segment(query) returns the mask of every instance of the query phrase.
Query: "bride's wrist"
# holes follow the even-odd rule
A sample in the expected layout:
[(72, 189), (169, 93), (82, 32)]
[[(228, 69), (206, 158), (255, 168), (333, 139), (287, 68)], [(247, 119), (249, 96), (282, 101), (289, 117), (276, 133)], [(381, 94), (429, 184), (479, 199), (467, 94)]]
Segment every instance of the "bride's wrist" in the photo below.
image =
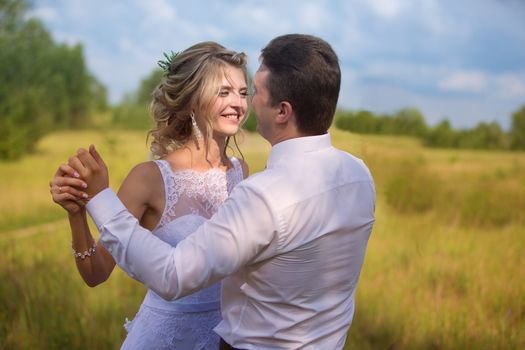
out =
[(82, 220), (86, 218), (86, 209), (85, 207), (81, 207), (79, 210), (72, 212), (68, 211), (68, 216), (69, 220)]

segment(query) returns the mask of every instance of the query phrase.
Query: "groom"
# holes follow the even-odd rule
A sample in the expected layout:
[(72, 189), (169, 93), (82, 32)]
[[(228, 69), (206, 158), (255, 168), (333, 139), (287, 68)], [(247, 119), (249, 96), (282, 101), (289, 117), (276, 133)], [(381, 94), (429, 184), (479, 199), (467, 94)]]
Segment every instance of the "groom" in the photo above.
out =
[(342, 349), (354, 314), (354, 296), (368, 241), (374, 221), (375, 193), (372, 177), (362, 161), (347, 153), (333, 147), (328, 132), (336, 107), (340, 85), (340, 70), (337, 56), (327, 42), (313, 36), (293, 34), (276, 37), (262, 50), (260, 66), (254, 77), (252, 104), (257, 120), (257, 130), (272, 146), (266, 169), (238, 184), (216, 214), (193, 234), (174, 247), (149, 234), (125, 208), (108, 186), (107, 169), (96, 151), (79, 150), (78, 157), (87, 168), (83, 175), (88, 185), (87, 193), (93, 198), (86, 207), (101, 233), (100, 240), (123, 270), (166, 299), (176, 299), (223, 279), (221, 307), (223, 320), (214, 330), (222, 337), (221, 349)]

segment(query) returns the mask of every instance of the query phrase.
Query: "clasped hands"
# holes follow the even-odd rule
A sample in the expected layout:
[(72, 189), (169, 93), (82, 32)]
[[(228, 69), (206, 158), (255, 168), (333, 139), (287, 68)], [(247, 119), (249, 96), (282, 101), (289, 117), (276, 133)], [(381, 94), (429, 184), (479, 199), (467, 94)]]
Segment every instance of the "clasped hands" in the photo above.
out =
[(67, 164), (60, 165), (49, 184), (52, 197), (54, 202), (62, 206), (69, 214), (74, 214), (82, 210), (86, 202), (104, 189), (109, 187), (109, 176), (107, 167), (102, 158), (96, 150), (94, 145), (90, 145), (89, 150), (82, 148), (78, 150), (76, 155), (70, 157)]

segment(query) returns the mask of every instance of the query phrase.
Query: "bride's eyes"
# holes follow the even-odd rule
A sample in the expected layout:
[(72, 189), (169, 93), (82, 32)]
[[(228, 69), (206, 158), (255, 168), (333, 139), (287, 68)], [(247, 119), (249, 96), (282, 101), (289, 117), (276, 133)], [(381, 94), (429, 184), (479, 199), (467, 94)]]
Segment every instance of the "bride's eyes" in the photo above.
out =
[[(232, 91), (224, 89), (223, 89), (219, 91), (218, 96), (221, 97), (228, 97), (231, 92), (232, 94)], [(239, 96), (243, 98), (247, 98), (249, 96), (249, 92), (247, 90), (243, 90), (239, 92)]]

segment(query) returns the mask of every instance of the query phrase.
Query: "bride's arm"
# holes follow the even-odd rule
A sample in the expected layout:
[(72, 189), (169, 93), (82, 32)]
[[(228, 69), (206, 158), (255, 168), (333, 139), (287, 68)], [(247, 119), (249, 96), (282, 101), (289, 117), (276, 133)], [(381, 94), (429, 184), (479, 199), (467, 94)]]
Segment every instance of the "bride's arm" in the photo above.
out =
[(109, 276), (115, 265), (114, 259), (101, 244), (97, 244), (91, 234), (86, 217), (86, 212), (83, 201), (86, 195), (82, 190), (86, 187), (85, 183), (79, 179), (79, 174), (72, 168), (68, 165), (63, 164), (59, 167), (50, 184), (50, 190), (53, 201), (65, 209), (68, 215), (71, 232), (71, 246), (74, 253), (77, 270), (87, 285), (93, 287), (105, 281)]
[[(92, 236), (87, 222), (85, 209), (74, 215), (69, 214), (69, 220), (72, 237), (72, 249), (76, 252), (81, 253), (90, 252), (90, 256), (79, 257), (75, 255), (75, 260), (78, 271), (85, 283), (90, 287), (94, 287), (102, 283), (107, 280), (113, 270), (116, 262), (102, 244), (96, 243)], [(95, 251), (89, 250), (94, 247)]]
[[(66, 175), (65, 172), (70, 172), (71, 176), (59, 176), (58, 171), (52, 183), (56, 186), (54, 192), (52, 188), (53, 200), (67, 210), (72, 236), (72, 247), (74, 251), (82, 254), (84, 258), (77, 255), (75, 260), (78, 271), (87, 285), (91, 287), (97, 286), (108, 279), (114, 269), (115, 263), (113, 258), (103, 245), (96, 243), (90, 231), (86, 216), (85, 208), (80, 204), (78, 199), (73, 199), (72, 195), (80, 197), (83, 193), (76, 190), (73, 185), (80, 187), (81, 182), (73, 177), (74, 169), (62, 165), (64, 171), (62, 175)], [(137, 165), (128, 175), (119, 189), (118, 196), (129, 211), (137, 219), (147, 227), (151, 229), (159, 221), (154, 215), (159, 211), (152, 208), (152, 195), (158, 195), (159, 191), (163, 191), (162, 182), (158, 169), (154, 163), (150, 162)], [(57, 187), (62, 190), (57, 192)], [(67, 187), (66, 183), (72, 185)], [(89, 251), (90, 255), (84, 253)], [(163, 198), (161, 195), (156, 198)]]

